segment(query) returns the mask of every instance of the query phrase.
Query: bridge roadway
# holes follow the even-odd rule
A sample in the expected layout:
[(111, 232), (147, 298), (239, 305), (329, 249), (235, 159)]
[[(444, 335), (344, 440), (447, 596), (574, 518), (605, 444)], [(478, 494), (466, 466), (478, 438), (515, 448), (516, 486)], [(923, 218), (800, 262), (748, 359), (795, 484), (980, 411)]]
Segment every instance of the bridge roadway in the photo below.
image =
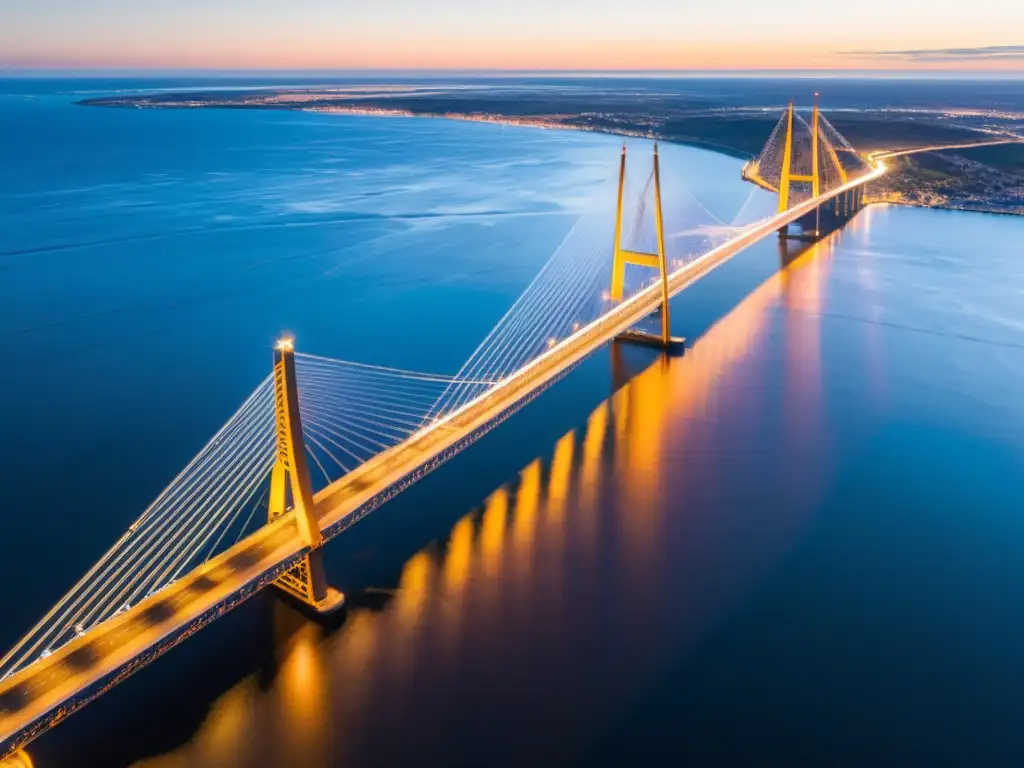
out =
[[(976, 148), (1012, 144), (1024, 144), (1024, 136), (1012, 135), (1004, 137), (970, 142), (921, 146), (895, 150), (881, 150), (869, 153), (867, 156), (870, 162), (880, 162), (888, 159), (915, 154), (960, 149)], [(753, 160), (744, 165), (741, 174), (743, 179), (756, 185), (769, 192), (778, 193), (778, 189), (761, 176)]]
[[(218, 556), (147, 599), (0, 682), (0, 758), (12, 752), (274, 580), (305, 554), (292, 514), (262, 528)], [(408, 440), (382, 453), (316, 494), (314, 501), (325, 539), (335, 536), (500, 423), (589, 354), (659, 308), (662, 288), (658, 282), (629, 298), (462, 407), (413, 434)], [(810, 212), (833, 197), (883, 175), (886, 168), (880, 163), (871, 173), (773, 217), (669, 274), (669, 292), (673, 296), (742, 250)]]
[(904, 149), (875, 152), (870, 155), (873, 160), (882, 161), (892, 158), (914, 154), (959, 149), (963, 149), (1010, 144), (1024, 143), (1024, 137), (1018, 136), (961, 143), (913, 147)]

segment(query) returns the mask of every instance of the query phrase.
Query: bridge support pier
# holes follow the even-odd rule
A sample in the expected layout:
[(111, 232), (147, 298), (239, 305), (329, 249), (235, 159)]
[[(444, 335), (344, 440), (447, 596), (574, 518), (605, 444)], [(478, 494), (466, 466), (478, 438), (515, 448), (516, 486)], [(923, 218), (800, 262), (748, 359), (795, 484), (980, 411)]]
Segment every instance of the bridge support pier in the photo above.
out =
[(653, 158), (654, 182), (654, 209), (657, 240), (657, 253), (643, 253), (622, 248), (623, 195), (626, 166), (626, 145), (622, 147), (615, 228), (612, 277), (609, 295), (613, 301), (621, 301), (623, 294), (626, 264), (631, 264), (653, 268), (659, 271), (662, 294), (660, 335), (637, 329), (629, 329), (618, 336), (618, 340), (654, 345), (670, 350), (681, 350), (685, 345), (685, 338), (671, 336), (670, 321), (668, 274), (661, 201), (659, 156), (657, 143), (655, 143)]
[(821, 239), (824, 235), (819, 226), (814, 228), (804, 229), (796, 233), (791, 232), (788, 225), (779, 230), (779, 240), (791, 240), (811, 243), (816, 242)]
[(295, 370), (293, 342), (288, 338), (277, 343), (274, 352), (274, 396), (276, 421), (277, 457), (271, 473), (268, 507), (269, 522), (274, 522), (290, 510), (294, 515), (300, 538), (308, 549), (299, 561), (275, 580), (274, 585), (291, 598), (318, 614), (332, 614), (345, 605), (345, 595), (327, 584), (322, 558), (323, 539), (315, 513), (311, 481), (305, 454)]
[(779, 229), (778, 234), (780, 240), (793, 240), (805, 242), (816, 242), (840, 227), (859, 213), (864, 208), (864, 190), (858, 187), (846, 191), (820, 206), (812, 212), (803, 216), (794, 224), (787, 225)]

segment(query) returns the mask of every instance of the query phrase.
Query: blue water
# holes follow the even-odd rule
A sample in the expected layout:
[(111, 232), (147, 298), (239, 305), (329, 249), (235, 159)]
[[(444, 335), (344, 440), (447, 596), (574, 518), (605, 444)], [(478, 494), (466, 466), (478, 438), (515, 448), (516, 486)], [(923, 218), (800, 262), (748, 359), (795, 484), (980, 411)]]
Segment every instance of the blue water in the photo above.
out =
[[(837, 235), (804, 253), (763, 242), (674, 301), (674, 331), (697, 341), (685, 357), (669, 361), (639, 349), (604, 349), (504, 427), (330, 545), (328, 575), (353, 598), (345, 624), (323, 631), (265, 593), (49, 733), (29, 749), (38, 765), (119, 765), (166, 752), (156, 765), (507, 764), (828, 764), (1015, 765), (1024, 757), (1016, 704), (1024, 693), (1024, 561), (1017, 555), (1024, 474), (1024, 263), (1019, 258), (1024, 219), (873, 206)], [(10, 506), (0, 519), (0, 554), (19, 587), (4, 594), (0, 645), (9, 646), (95, 560), (268, 372), (272, 340), (290, 330), (306, 352), (453, 373), (537, 271), (616, 167), (617, 137), (421, 119), (379, 119), (253, 111), (111, 110), (73, 106), (75, 83), (0, 88), (4, 159), (0, 208), (0, 401), (7, 404), (0, 450)], [(749, 197), (734, 159), (690, 148), (671, 148), (672, 166), (715, 215), (729, 219)]]
[[(90, 108), (72, 105), (82, 92), (10, 94), (2, 101), (11, 162), (6, 165), (2, 216), (0, 354), (15, 362), (18, 372), (0, 382), (0, 401), (18, 404), (8, 415), (8, 433), (19, 436), (0, 447), (0, 457), (19, 480), (18, 497), (47, 499), (43, 508), (103, 507), (104, 515), (62, 514), (59, 526), (74, 544), (58, 567), (39, 575), (41, 593), (57, 598), (105, 550), (269, 372), (272, 342), (284, 333), (295, 334), (299, 350), (326, 356), (453, 374), (537, 272), (617, 167), (617, 138), (430, 120), (380, 119), (293, 113), (201, 110), (184, 112)], [(745, 201), (746, 191), (736, 184), (737, 162), (705, 151), (687, 150), (698, 194), (730, 217)], [(54, 535), (25, 516), (11, 522), (23, 551), (47, 547)], [(0, 631), (0, 645), (12, 641), (39, 613), (40, 605), (25, 601)]]

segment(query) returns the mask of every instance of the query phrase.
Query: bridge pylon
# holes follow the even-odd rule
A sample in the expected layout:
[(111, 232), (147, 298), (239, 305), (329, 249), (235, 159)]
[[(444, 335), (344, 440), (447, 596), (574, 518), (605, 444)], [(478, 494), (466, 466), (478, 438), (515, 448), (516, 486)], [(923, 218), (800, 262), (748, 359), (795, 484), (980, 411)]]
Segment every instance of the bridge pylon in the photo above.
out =
[[(820, 193), (819, 132), (819, 109), (818, 94), (815, 92), (811, 132), (811, 174), (792, 174), (794, 114), (794, 104), (790, 100), (787, 117), (787, 126), (779, 188), (778, 212), (783, 213), (788, 209), (791, 182), (809, 182), (812, 187), (812, 197), (818, 197)], [(820, 232), (820, 209), (815, 211), (815, 224), (813, 232), (801, 234), (800, 239), (807, 240), (816, 240)], [(779, 236), (784, 239), (790, 237), (788, 224), (779, 231)]]
[(809, 182), (812, 186), (812, 197), (818, 197), (820, 193), (819, 130), (819, 115), (818, 94), (815, 94), (811, 133), (812, 139), (812, 167), (811, 174), (792, 174), (794, 114), (794, 105), (792, 100), (788, 106), (786, 137), (785, 136), (779, 191), (778, 213), (784, 213), (788, 208), (791, 182)]
[(630, 329), (619, 335), (620, 339), (658, 345), (668, 349), (683, 347), (684, 339), (671, 336), (670, 324), (668, 270), (665, 244), (660, 183), (660, 170), (658, 146), (655, 141), (653, 153), (654, 197), (654, 211), (657, 242), (657, 253), (648, 253), (629, 250), (622, 247), (623, 198), (625, 179), (627, 151), (624, 143), (621, 153), (614, 241), (613, 265), (609, 297), (614, 301), (621, 301), (623, 297), (626, 264), (631, 264), (653, 268), (659, 271), (662, 295), (661, 314), (661, 331), (659, 335), (636, 329)]
[(277, 455), (271, 474), (268, 507), (269, 522), (273, 522), (290, 511), (294, 514), (300, 538), (308, 550), (299, 561), (276, 579), (273, 583), (285, 593), (321, 614), (333, 613), (344, 605), (345, 599), (341, 592), (327, 585), (322, 559), (323, 538), (315, 512), (310, 474), (306, 459), (299, 404), (299, 394), (295, 368), (293, 339), (282, 339), (275, 345), (273, 374)]
[[(794, 135), (794, 103), (790, 101), (786, 118), (786, 129), (780, 178), (778, 190), (779, 195), (778, 212), (783, 214), (789, 207), (789, 201), (792, 182), (810, 183), (812, 197), (818, 197), (822, 192), (822, 161), (824, 152), (839, 177), (839, 183), (845, 184), (850, 180), (834, 146), (822, 131), (819, 106), (819, 94), (815, 92), (812, 120), (810, 128), (811, 148), (811, 174), (794, 174), (792, 170)], [(815, 241), (821, 234), (820, 208), (815, 210), (813, 230), (802, 232), (798, 239)], [(841, 196), (833, 202), (830, 210), (839, 218), (849, 214), (843, 212), (844, 201)], [(780, 237), (790, 237), (788, 225), (780, 230)]]

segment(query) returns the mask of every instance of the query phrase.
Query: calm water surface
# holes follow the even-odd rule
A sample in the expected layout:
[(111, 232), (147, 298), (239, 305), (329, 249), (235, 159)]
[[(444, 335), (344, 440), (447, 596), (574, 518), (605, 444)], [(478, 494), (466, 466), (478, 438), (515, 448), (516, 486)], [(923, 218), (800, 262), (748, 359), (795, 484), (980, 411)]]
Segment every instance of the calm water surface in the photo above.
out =
[[(757, 246), (674, 301), (674, 331), (696, 341), (683, 359), (625, 346), (605, 349), (494, 433), (337, 540), (326, 551), (330, 578), (351, 596), (352, 609), (339, 627), (316, 626), (268, 593), (257, 597), (33, 744), (36, 765), (150, 765), (649, 764), (1018, 765), (1024, 758), (1018, 703), (1024, 698), (1024, 560), (1020, 556), (1024, 447), (1024, 219), (923, 210), (870, 207), (842, 232), (808, 251), (782, 251), (774, 241)], [(0, 453), (13, 506), (0, 522), (0, 551), (9, 573), (0, 638), (6, 648), (96, 559), (267, 372), (271, 340), (288, 328), (308, 352), (453, 372), (532, 277), (614, 168), (618, 141), (611, 137), (422, 120), (379, 120), (255, 112), (167, 112), (73, 108), (64, 86), (0, 96), (7, 149), (0, 202), (0, 351), (9, 362), (0, 384), (6, 415)], [(735, 160), (683, 147), (671, 151), (688, 187), (726, 220), (749, 200)]]

